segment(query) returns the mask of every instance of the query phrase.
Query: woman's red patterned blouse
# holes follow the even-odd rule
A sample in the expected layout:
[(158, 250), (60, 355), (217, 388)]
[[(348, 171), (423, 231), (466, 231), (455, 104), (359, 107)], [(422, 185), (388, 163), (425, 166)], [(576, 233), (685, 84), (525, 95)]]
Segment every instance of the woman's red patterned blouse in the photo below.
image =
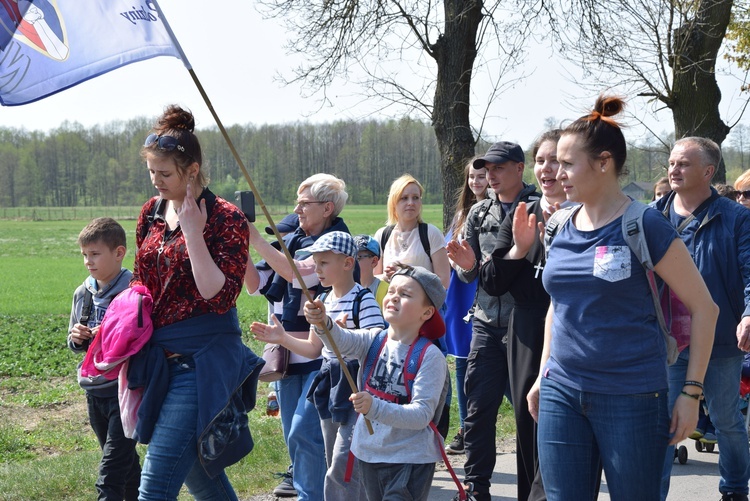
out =
[[(210, 254), (226, 278), (223, 288), (212, 298), (204, 299), (197, 290), (183, 234), (179, 226), (170, 234), (161, 215), (151, 216), (159, 197), (154, 197), (143, 206), (136, 228), (137, 253), (135, 259), (132, 284), (140, 283), (146, 286), (152, 294), (154, 305), (152, 317), (156, 329), (189, 318), (212, 312), (222, 314), (234, 307), (242, 286), (248, 259), (249, 232), (247, 219), (239, 209), (205, 188), (200, 198), (206, 198), (208, 217), (203, 234)], [(149, 227), (149, 219), (153, 219)]]

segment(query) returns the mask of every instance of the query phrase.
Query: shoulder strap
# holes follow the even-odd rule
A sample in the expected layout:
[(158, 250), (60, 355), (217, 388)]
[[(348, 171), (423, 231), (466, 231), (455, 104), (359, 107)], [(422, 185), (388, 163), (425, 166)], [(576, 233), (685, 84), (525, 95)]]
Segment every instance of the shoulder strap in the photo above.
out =
[[(715, 200), (719, 197), (718, 193), (713, 190), (710, 197), (702, 202), (690, 215), (685, 218), (682, 222), (676, 229), (679, 234), (682, 230), (686, 227), (704, 210)], [(662, 212), (669, 220), (669, 211), (674, 199), (674, 194), (665, 206)]]
[(644, 215), (649, 206), (633, 200), (622, 216), (622, 228), (623, 236), (627, 244), (645, 270), (654, 309), (666, 343), (668, 361), (670, 365), (675, 361), (679, 353), (676, 340), (671, 334), (663, 312), (656, 280), (656, 275), (653, 270), (654, 265), (647, 244), (643, 222)]
[(482, 204), (479, 210), (477, 218), (477, 223), (475, 227), (475, 231), (479, 232), (482, 225), (487, 216), (493, 202), (491, 198), (487, 198), (480, 202)]
[(363, 298), (369, 291), (369, 289), (362, 287), (357, 293), (353, 301), (352, 308), (352, 318), (355, 328), (360, 329), (360, 320), (359, 315), (361, 306), (361, 302)]
[(422, 336), (418, 336), (416, 340), (412, 344), (409, 349), (406, 356), (407, 361), (404, 370), (404, 381), (407, 394), (407, 403), (411, 401), (412, 395), (413, 384), (420, 367), (428, 346), (432, 343), (430, 340)]
[(141, 234), (141, 240), (144, 240), (148, 234), (151, 226), (158, 215), (163, 216), (163, 213), (166, 206), (167, 200), (161, 197), (159, 197), (154, 204), (151, 213), (147, 216), (146, 220), (146, 224), (142, 227)]
[(648, 206), (637, 201), (632, 201), (625, 211), (622, 217), (622, 228), (623, 236), (627, 244), (636, 256), (639, 262), (648, 270), (653, 270), (653, 265), (643, 229), (643, 218)]
[(88, 288), (84, 287), (84, 295), (83, 299), (81, 316), (78, 322), (83, 325), (87, 325), (90, 318), (91, 313), (93, 306), (93, 295)]
[(544, 242), (545, 252), (545, 257), (548, 257), (551, 243), (561, 227), (580, 209), (580, 205), (577, 206), (567, 207), (556, 211), (552, 214), (546, 223), (545, 228)]
[(380, 240), (381, 254), (384, 252), (385, 246), (390, 237), (395, 226), (396, 225), (388, 225), (384, 227)]
[(361, 372), (362, 376), (361, 389), (366, 388), (367, 382), (371, 377), (376, 362), (382, 350), (386, 343), (387, 337), (387, 331), (384, 329), (374, 338), (372, 342), (365, 358), (365, 363)]
[(424, 250), (428, 256), (431, 263), (432, 261), (431, 252), (431, 248), (429, 240), (428, 231), (428, 224), (424, 222), (420, 222), (418, 226), (419, 236)]

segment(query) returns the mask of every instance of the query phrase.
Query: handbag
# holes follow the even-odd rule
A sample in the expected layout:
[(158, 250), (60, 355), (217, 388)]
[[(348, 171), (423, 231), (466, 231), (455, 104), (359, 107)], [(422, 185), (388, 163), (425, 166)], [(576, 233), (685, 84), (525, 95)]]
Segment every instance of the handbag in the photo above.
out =
[(290, 353), (288, 349), (280, 345), (269, 343), (265, 345), (262, 356), (266, 363), (260, 371), (259, 380), (265, 382), (273, 382), (286, 377), (289, 365)]

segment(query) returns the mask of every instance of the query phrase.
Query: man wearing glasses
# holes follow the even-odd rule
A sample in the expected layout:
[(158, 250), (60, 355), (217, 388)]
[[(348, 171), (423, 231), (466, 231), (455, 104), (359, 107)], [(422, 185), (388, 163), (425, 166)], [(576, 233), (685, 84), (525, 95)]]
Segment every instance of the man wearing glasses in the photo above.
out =
[[(710, 418), (717, 430), (720, 480), (719, 487), (723, 500), (748, 501), (748, 481), (750, 477), (750, 456), (747, 430), (739, 408), (739, 385), (744, 351), (750, 351), (750, 211), (724, 197), (720, 197), (710, 183), (721, 158), (719, 146), (708, 138), (688, 137), (676, 141), (669, 158), (668, 178), (672, 192), (656, 202), (656, 207), (669, 218), (691, 254), (720, 312), (716, 327), (713, 349), (703, 385)], [(673, 408), (685, 381), (689, 352), (689, 346), (680, 355), (678, 359), (669, 369), (669, 409)], [(667, 452), (662, 488), (662, 499), (666, 498), (674, 455), (674, 447), (670, 447)]]
[[(294, 488), (300, 501), (322, 500), (325, 474), (327, 469), (324, 445), (318, 413), (315, 407), (306, 397), (309, 389), (321, 365), (322, 358), (311, 360), (291, 353), (288, 376), (278, 381), (277, 395), (280, 406), (281, 419), (292, 464), (290, 470)], [(345, 206), (348, 197), (344, 181), (328, 174), (316, 174), (303, 181), (298, 188), (294, 212), (299, 217), (299, 227), (283, 239), (308, 289), (314, 296), (319, 284), (312, 256), (304, 251), (322, 235), (332, 231), (350, 232), (342, 219), (338, 216)], [(302, 312), (304, 301), (302, 290), (285, 255), (270, 245), (254, 226), (250, 224), (250, 243), (275, 274), (273, 281), (265, 295), (270, 302), (283, 301), (282, 325), (289, 334), (301, 339), (307, 339), (310, 327)]]

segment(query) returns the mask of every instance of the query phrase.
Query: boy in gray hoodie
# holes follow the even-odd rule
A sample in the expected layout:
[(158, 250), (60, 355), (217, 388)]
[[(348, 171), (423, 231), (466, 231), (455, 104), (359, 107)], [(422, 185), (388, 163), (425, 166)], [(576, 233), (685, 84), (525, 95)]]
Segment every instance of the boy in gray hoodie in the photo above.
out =
[[(437, 275), (421, 267), (401, 266), (393, 275), (383, 302), (383, 314), (389, 325), (388, 329), (376, 328), (353, 331), (342, 328), (327, 315), (325, 305), (318, 299), (304, 305), (305, 317), (326, 346), (332, 348), (322, 326), (327, 327), (342, 355), (360, 360), (360, 390), (349, 397), (355, 411), (363, 415), (356, 422), (350, 450), (357, 459), (368, 500), (399, 499), (427, 500), (436, 462), (441, 459), (442, 444), (432, 423), (438, 422), (444, 403), (448, 386), (446, 361), (439, 348), (431, 342), (444, 334), (445, 326), (438, 312), (445, 300), (446, 291)], [(363, 417), (371, 421), (373, 434), (368, 433)], [(417, 346), (421, 354), (412, 356)]]
[[(100, 324), (107, 308), (113, 298), (128, 287), (133, 273), (121, 266), (126, 252), (126, 234), (121, 225), (111, 218), (95, 218), (79, 233), (78, 242), (89, 276), (74, 292), (67, 339), (67, 345), (73, 352), (85, 352), (98, 332)], [(102, 455), (96, 487), (99, 500), (137, 501), (141, 469), (135, 441), (124, 436), (122, 427), (118, 397), (118, 380), (107, 380), (104, 376), (90, 377), (81, 377), (79, 364), (79, 384), (86, 392), (89, 420), (102, 449)]]

